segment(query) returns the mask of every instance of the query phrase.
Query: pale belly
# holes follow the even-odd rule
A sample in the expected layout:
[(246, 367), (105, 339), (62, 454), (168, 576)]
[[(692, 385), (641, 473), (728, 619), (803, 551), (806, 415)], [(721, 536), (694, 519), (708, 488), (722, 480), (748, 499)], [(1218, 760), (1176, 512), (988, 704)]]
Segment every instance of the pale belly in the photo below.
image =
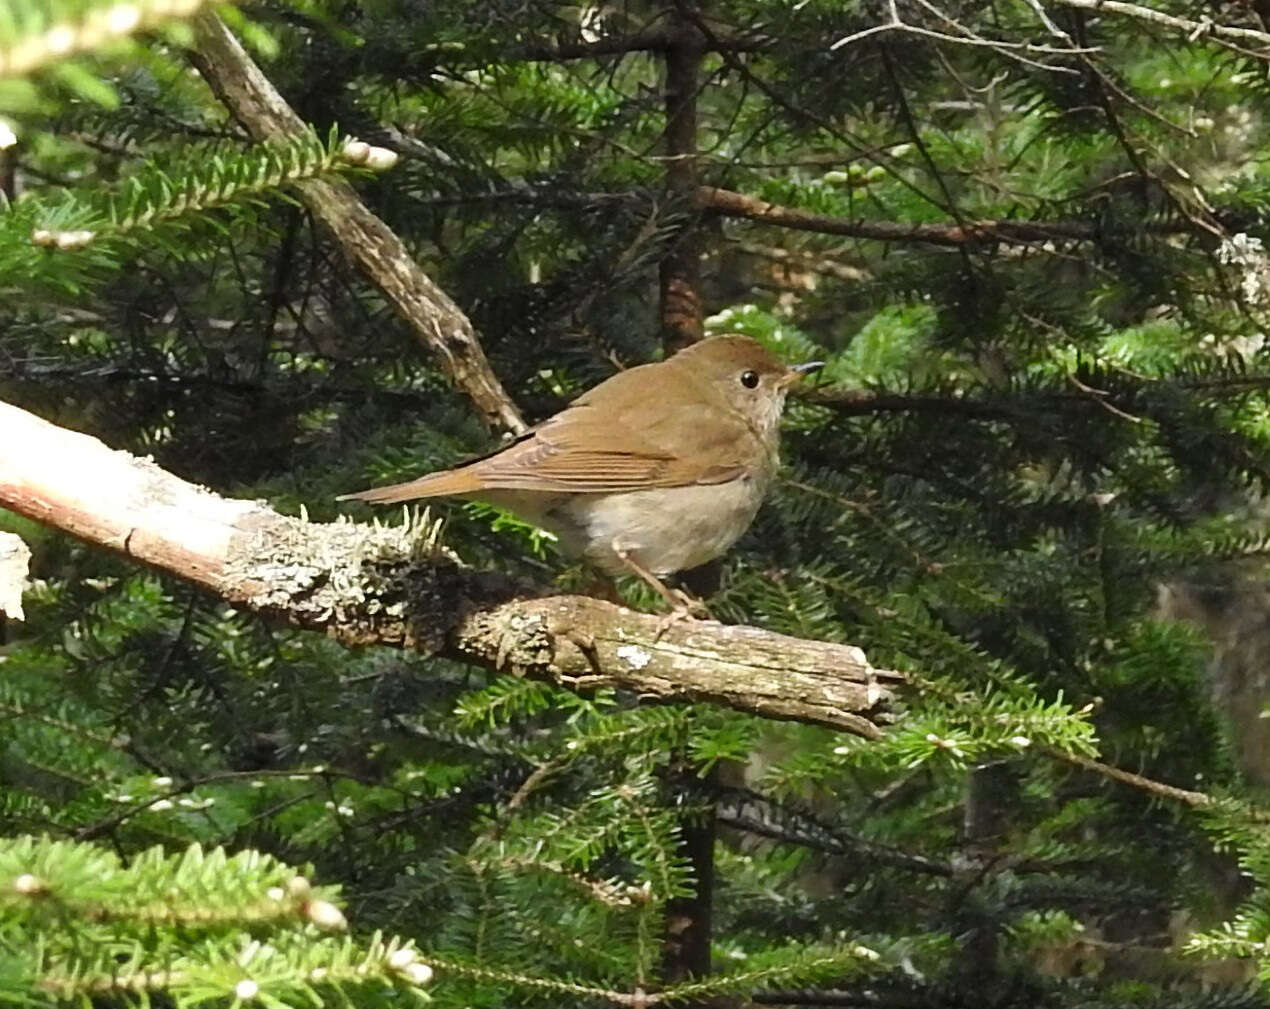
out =
[(653, 489), (606, 495), (579, 495), (560, 503), (543, 517), (545, 525), (558, 534), (566, 551), (611, 574), (629, 573), (615, 551), (622, 548), (643, 569), (659, 575), (693, 568), (719, 557), (734, 545), (753, 521), (763, 496), (766, 480), (745, 477), (722, 484)]

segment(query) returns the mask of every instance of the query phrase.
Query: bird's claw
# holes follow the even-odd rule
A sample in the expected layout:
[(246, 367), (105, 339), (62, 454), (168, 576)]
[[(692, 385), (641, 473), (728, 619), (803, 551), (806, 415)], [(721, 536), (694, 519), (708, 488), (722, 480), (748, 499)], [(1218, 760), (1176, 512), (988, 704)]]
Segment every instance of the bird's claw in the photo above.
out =
[(659, 641), (665, 633), (678, 623), (693, 620), (712, 620), (713, 616), (704, 602), (681, 589), (669, 589), (666, 599), (671, 608), (669, 612), (658, 618), (653, 642)]

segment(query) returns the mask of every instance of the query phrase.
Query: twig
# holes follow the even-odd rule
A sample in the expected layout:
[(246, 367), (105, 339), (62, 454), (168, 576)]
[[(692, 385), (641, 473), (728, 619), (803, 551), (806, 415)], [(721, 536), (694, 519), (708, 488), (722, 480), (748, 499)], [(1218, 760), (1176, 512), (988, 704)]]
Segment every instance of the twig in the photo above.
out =
[[(559, 61), (594, 58), (613, 55), (623, 55), (635, 52), (663, 52), (675, 44), (665, 25), (657, 25), (634, 33), (606, 36), (592, 40), (566, 41), (542, 41), (526, 42), (511, 48), (507, 58), (539, 61)], [(762, 35), (721, 37), (712, 40), (710, 49), (721, 52), (758, 52), (775, 47), (778, 38)]]
[[(855, 860), (900, 868), (924, 874), (946, 877), (956, 875), (951, 863), (907, 852), (900, 849), (861, 837), (800, 810), (790, 810), (761, 794), (745, 788), (720, 788), (716, 819), (721, 825), (789, 844), (804, 846), (829, 853), (848, 856)], [(787, 820), (796, 821), (791, 830)]]
[(1073, 375), (1068, 373), (1067, 379), (1075, 387), (1112, 414), (1120, 418), (1136, 424), (1142, 423), (1142, 419), (1118, 408), (1108, 401), (1109, 392), (1102, 390), (1098, 390), (1082, 382)]
[(1039, 70), (1070, 75), (1080, 74), (1074, 68), (1040, 62), (1021, 54), (1026, 52), (1047, 55), (1069, 55), (1073, 53), (1090, 53), (1098, 50), (1071, 46), (1057, 47), (990, 39), (975, 33), (932, 5), (918, 0), (928, 10), (961, 34), (952, 35), (908, 23), (900, 17), (896, 3), (892, 0), (889, 6), (889, 17), (887, 21), (839, 39), (828, 47), (833, 51), (852, 45), (871, 37), (890, 32), (912, 35), (950, 44), (991, 49), (1006, 58)]
[(1161, 797), (1183, 802), (1193, 807), (1202, 807), (1210, 805), (1214, 802), (1212, 797), (1204, 793), (1184, 789), (1148, 778), (1138, 774), (1120, 769), (1093, 759), (1046, 747), (1041, 751), (1056, 759), (1095, 773), (1112, 780), (1127, 784)]
[(1075, 44), (1070, 35), (1054, 23), (1038, 0), (1024, 0), (1034, 12), (1043, 25), (1050, 34), (1064, 42), (1068, 47), (1074, 47)]

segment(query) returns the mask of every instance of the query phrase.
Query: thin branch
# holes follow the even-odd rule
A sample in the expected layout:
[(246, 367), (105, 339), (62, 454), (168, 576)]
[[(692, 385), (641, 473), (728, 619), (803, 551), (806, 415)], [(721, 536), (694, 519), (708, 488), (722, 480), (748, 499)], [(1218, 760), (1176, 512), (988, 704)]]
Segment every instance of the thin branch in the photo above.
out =
[[(1030, 243), (1048, 241), (1099, 241), (1116, 234), (1131, 234), (1130, 228), (1112, 228), (1101, 223), (1069, 220), (1048, 222), (1005, 220), (968, 221), (964, 224), (908, 224), (888, 221), (853, 219), (817, 213), (771, 203), (742, 193), (713, 187), (699, 187), (697, 195), (699, 205), (722, 216), (750, 220), (765, 224), (797, 230), (890, 242), (922, 243), (953, 248), (999, 243)], [(1160, 235), (1188, 233), (1199, 229), (1190, 221), (1141, 221), (1135, 230)]]
[[(1114, 0), (1054, 0), (1060, 5), (1102, 13), (1118, 14), (1183, 32), (1191, 42), (1208, 35), (1214, 38), (1256, 43), (1270, 47), (1270, 33), (1253, 29), (1217, 24), (1206, 17), (1200, 20), (1182, 18), (1136, 4)], [(1264, 59), (1270, 57), (1270, 53), (1256, 53), (1258, 57)]]
[(855, 416), (897, 412), (932, 413), (983, 420), (1025, 420), (1036, 413), (1035, 405), (983, 401), (976, 399), (951, 395), (909, 395), (840, 386), (824, 386), (794, 392), (800, 399), (830, 407), (844, 416)]
[(531, 61), (552, 62), (594, 58), (638, 52), (662, 52), (670, 45), (668, 33), (663, 25), (655, 25), (635, 32), (611, 35), (589, 40), (583, 39), (564, 41), (534, 40), (511, 46), (508, 58)]
[(109, 834), (118, 827), (134, 817), (163, 803), (170, 803), (172, 799), (191, 793), (197, 789), (228, 782), (255, 781), (266, 778), (283, 778), (290, 780), (309, 778), (328, 781), (333, 778), (340, 778), (378, 787), (386, 787), (404, 796), (417, 797), (415, 793), (385, 785), (378, 779), (373, 779), (350, 770), (334, 769), (315, 770), (300, 768), (282, 769), (257, 769), (249, 771), (223, 771), (185, 780), (136, 802), (94, 823), (87, 824), (74, 831), (74, 837), (81, 841), (89, 841)]
[(1039, 0), (1025, 0), (1049, 33), (1061, 41), (1068, 47), (1075, 47), (1075, 43), (1069, 34), (1052, 21)]
[[(750, 69), (746, 62), (737, 58), (735, 54), (725, 51), (718, 51), (723, 63), (779, 107), (785, 109), (799, 121), (810, 123), (845, 145), (852, 152), (887, 168), (894, 180), (922, 200), (938, 206), (937, 202), (895, 168), (896, 161), (886, 150), (877, 148), (807, 108), (796, 104)], [(708, 21), (698, 14), (693, 19), (697, 28), (709, 43), (717, 37)]]
[[(510, 48), (508, 55), (509, 59), (520, 59), (534, 61), (560, 61), (629, 54), (635, 52), (662, 52), (673, 47), (672, 34), (663, 24), (632, 33), (607, 36), (592, 40), (527, 42)], [(714, 37), (711, 41), (710, 50), (718, 52), (759, 52), (773, 47), (777, 42), (773, 37), (759, 35)]]
[[(1095, 402), (1105, 410), (1118, 404), (1141, 406), (1140, 398), (1155, 388), (1187, 391), (1204, 395), (1242, 395), (1270, 388), (1270, 375), (1245, 375), (1214, 379), (1198, 378), (1143, 380), (1141, 385), (1120, 394), (1085, 387), (1085, 391), (1072, 392), (1044, 391), (996, 400), (977, 399), (969, 396), (905, 394), (842, 386), (814, 387), (794, 393), (801, 399), (826, 406), (845, 416), (900, 412), (945, 414), (979, 420), (991, 420), (1039, 422), (1048, 419), (1046, 411), (1065, 406), (1081, 406)], [(1135, 423), (1141, 419), (1118, 408), (1110, 411)]]
[(1044, 752), (1055, 759), (1128, 785), (1161, 797), (1182, 802), (1193, 807), (1204, 807), (1212, 804), (1215, 799), (1207, 794), (1180, 788), (1085, 757), (1051, 748), (1045, 748)]
[(756, 992), (749, 997), (752, 1005), (836, 1007), (840, 1009), (929, 1009), (933, 1005), (938, 1005), (927, 995), (917, 992), (908, 996), (886, 994), (867, 987), (857, 991), (834, 989), (790, 989)]
[(1039, 62), (1021, 54), (1025, 52), (1040, 54), (1065, 56), (1077, 52), (1097, 52), (1091, 49), (1077, 49), (1071, 46), (1057, 47), (992, 39), (977, 34), (931, 4), (916, 0), (920, 4), (946, 24), (957, 30), (958, 34), (952, 35), (905, 22), (899, 15), (896, 0), (889, 0), (889, 20), (839, 39), (828, 47), (833, 51), (852, 45), (871, 37), (891, 32), (907, 34), (955, 45), (988, 48), (1009, 59), (1039, 70), (1072, 75), (1079, 74), (1073, 68)]
[[(420, 268), (396, 234), (362, 203), (351, 186), (341, 180), (307, 180), (296, 185), (304, 204), (324, 224), (349, 261), (359, 267), (396, 307), (451, 381), (471, 399), (488, 425), (520, 433), (527, 426), (491, 368), (470, 321), (461, 310)], [(193, 20), (196, 48), (190, 56), (213, 91), (250, 134), (259, 141), (302, 134), (307, 128), (216, 15), (206, 13)]]
[(890, 866), (930, 875), (952, 877), (955, 873), (950, 863), (910, 853), (854, 834), (804, 811), (781, 806), (773, 800), (755, 791), (741, 788), (718, 788), (720, 800), (716, 808), (716, 819), (722, 825), (789, 844), (799, 845), (834, 854), (850, 856), (861, 861)]
[[(725, 217), (752, 220), (763, 224), (817, 233), (899, 243), (921, 243), (955, 248), (996, 243), (1020, 245), (1046, 241), (1098, 241), (1111, 237), (1144, 232), (1155, 235), (1185, 234), (1203, 229), (1187, 220), (1140, 221), (1134, 227), (1081, 220), (1030, 221), (1024, 220), (985, 220), (956, 224), (907, 224), (891, 221), (839, 217), (771, 203), (749, 195), (715, 187), (698, 187), (695, 196), (698, 208)], [(491, 203), (521, 203), (535, 207), (604, 212), (609, 207), (642, 203), (645, 198), (639, 193), (569, 192), (553, 189), (520, 186), (502, 190), (424, 198), (420, 203), (440, 206)]]
[(321, 525), (281, 515), (258, 502), (222, 498), (88, 436), (61, 429), (22, 410), (0, 403), (0, 506), (196, 584), (231, 603), (300, 628), (320, 630), (348, 645), (385, 645), (413, 649), (581, 691), (616, 687), (659, 702), (707, 701), (766, 717), (823, 725), (877, 739), (902, 674), (873, 668), (858, 647), (798, 639), (750, 627), (689, 620), (666, 628), (662, 619), (582, 596), (542, 596), (542, 590), (496, 574), (466, 569), (437, 543), (438, 526), (425, 518), (400, 527), (364, 526), (345, 521)]

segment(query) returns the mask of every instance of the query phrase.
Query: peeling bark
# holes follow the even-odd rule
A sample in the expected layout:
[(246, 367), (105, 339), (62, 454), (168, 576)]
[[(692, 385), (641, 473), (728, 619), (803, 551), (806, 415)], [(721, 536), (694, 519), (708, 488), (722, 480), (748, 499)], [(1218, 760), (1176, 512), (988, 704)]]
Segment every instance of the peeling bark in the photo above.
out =
[(438, 525), (424, 515), (398, 527), (366, 526), (342, 520), (322, 525), (279, 514), (263, 503), (223, 498), (164, 471), (150, 461), (112, 450), (92, 437), (64, 430), (10, 405), (0, 405), (0, 505), (193, 583), (233, 603), (296, 627), (320, 630), (349, 645), (389, 645), (452, 658), (581, 691), (610, 686), (661, 702), (708, 701), (766, 717), (818, 724), (876, 739), (893, 717), (894, 690), (904, 682), (900, 673), (872, 668), (860, 649), (847, 645), (798, 639), (754, 628), (699, 621), (678, 622), (661, 634), (662, 619), (587, 597), (546, 595), (541, 588), (465, 567), (438, 542)]

